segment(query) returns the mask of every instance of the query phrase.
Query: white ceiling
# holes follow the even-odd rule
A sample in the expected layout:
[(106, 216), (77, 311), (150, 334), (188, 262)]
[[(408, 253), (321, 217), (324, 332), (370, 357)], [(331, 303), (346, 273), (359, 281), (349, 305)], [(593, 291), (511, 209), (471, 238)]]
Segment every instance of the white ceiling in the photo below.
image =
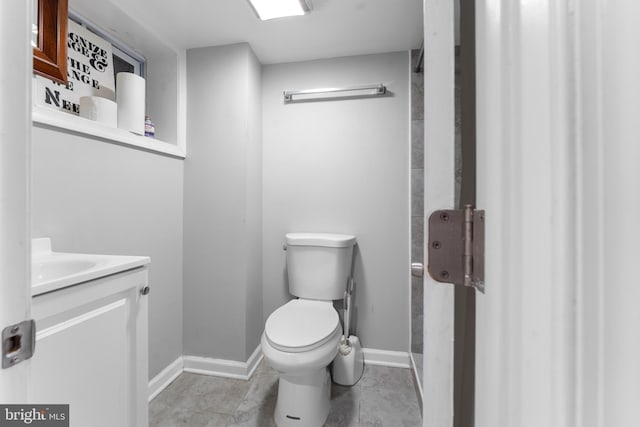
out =
[(422, 41), (422, 0), (312, 0), (313, 9), (310, 14), (300, 17), (283, 18), (264, 22), (257, 18), (247, 0), (111, 0), (125, 12), (148, 25), (151, 30), (162, 35), (177, 48), (190, 48), (248, 42), (262, 63), (268, 64), (353, 55), (407, 50), (420, 48)]

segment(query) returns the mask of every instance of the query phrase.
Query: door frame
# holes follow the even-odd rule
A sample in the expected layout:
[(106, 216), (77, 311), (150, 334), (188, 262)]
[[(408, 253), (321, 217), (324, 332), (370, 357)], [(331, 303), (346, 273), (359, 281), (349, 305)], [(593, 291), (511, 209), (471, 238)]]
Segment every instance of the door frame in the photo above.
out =
[[(3, 58), (0, 62), (0, 162), (0, 329), (29, 319), (31, 306), (30, 273), (29, 160), (31, 127), (31, 83), (32, 65), (31, 32), (32, 2), (23, 0), (3, 0), (0, 4), (0, 49)], [(0, 403), (26, 403), (30, 361), (25, 361), (14, 367), (0, 370)]]
[[(425, 242), (428, 242), (428, 217), (434, 211), (440, 209), (454, 209), (455, 200), (455, 50), (454, 24), (455, 20), (454, 2), (450, 0), (424, 0), (423, 6), (424, 28), (424, 76), (425, 138), (424, 157), (425, 185)], [(423, 427), (445, 427), (453, 425), (454, 367), (454, 289), (452, 285), (436, 282), (426, 273), (424, 279), (424, 317), (423, 380)], [(428, 247), (425, 247), (423, 265), (427, 266)]]

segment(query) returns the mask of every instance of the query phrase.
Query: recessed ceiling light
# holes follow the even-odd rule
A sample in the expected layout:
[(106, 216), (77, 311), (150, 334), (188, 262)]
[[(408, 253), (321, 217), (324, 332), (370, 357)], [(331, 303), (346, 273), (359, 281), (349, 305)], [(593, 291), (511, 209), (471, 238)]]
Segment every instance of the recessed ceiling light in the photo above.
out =
[(303, 15), (311, 10), (311, 8), (307, 0), (249, 0), (255, 12), (261, 20), (266, 20), (283, 17)]

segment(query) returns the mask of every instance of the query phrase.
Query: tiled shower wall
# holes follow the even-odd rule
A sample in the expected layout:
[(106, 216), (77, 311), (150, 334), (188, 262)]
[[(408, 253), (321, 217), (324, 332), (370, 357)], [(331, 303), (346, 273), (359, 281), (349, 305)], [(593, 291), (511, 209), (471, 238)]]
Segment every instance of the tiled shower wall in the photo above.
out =
[[(422, 72), (416, 72), (416, 66), (420, 51), (415, 49), (412, 54), (411, 93), (411, 239), (412, 243), (411, 252), (411, 262), (423, 262), (424, 210), (424, 76)], [(417, 364), (421, 363), (423, 348), (423, 278), (411, 276), (411, 351)]]
[[(420, 50), (413, 50), (412, 55), (411, 94), (411, 238), (412, 242), (411, 255), (412, 262), (423, 262), (424, 254), (424, 224), (425, 220), (424, 209), (424, 77), (423, 71), (416, 72)], [(411, 351), (417, 366), (421, 371), (423, 347), (423, 278), (412, 276), (411, 283)], [(462, 175), (461, 126), (461, 92), (459, 62), (459, 50), (456, 48), (455, 82), (455, 205), (454, 209), (458, 207), (460, 198)]]

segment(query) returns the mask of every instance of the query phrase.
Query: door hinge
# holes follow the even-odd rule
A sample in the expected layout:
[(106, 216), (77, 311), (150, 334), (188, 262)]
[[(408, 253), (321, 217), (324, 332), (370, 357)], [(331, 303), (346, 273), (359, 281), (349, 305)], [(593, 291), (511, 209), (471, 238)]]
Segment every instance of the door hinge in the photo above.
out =
[(5, 369), (12, 367), (27, 359), (31, 358), (35, 350), (35, 342), (36, 328), (34, 320), (27, 320), (17, 324), (11, 325), (3, 329), (2, 334), (2, 368)]
[(430, 215), (428, 225), (429, 238), (428, 247), (428, 270), (431, 277), (436, 281), (473, 287), (484, 293), (484, 210), (475, 210), (472, 205), (467, 205), (464, 209), (456, 210), (441, 210), (435, 211)]

